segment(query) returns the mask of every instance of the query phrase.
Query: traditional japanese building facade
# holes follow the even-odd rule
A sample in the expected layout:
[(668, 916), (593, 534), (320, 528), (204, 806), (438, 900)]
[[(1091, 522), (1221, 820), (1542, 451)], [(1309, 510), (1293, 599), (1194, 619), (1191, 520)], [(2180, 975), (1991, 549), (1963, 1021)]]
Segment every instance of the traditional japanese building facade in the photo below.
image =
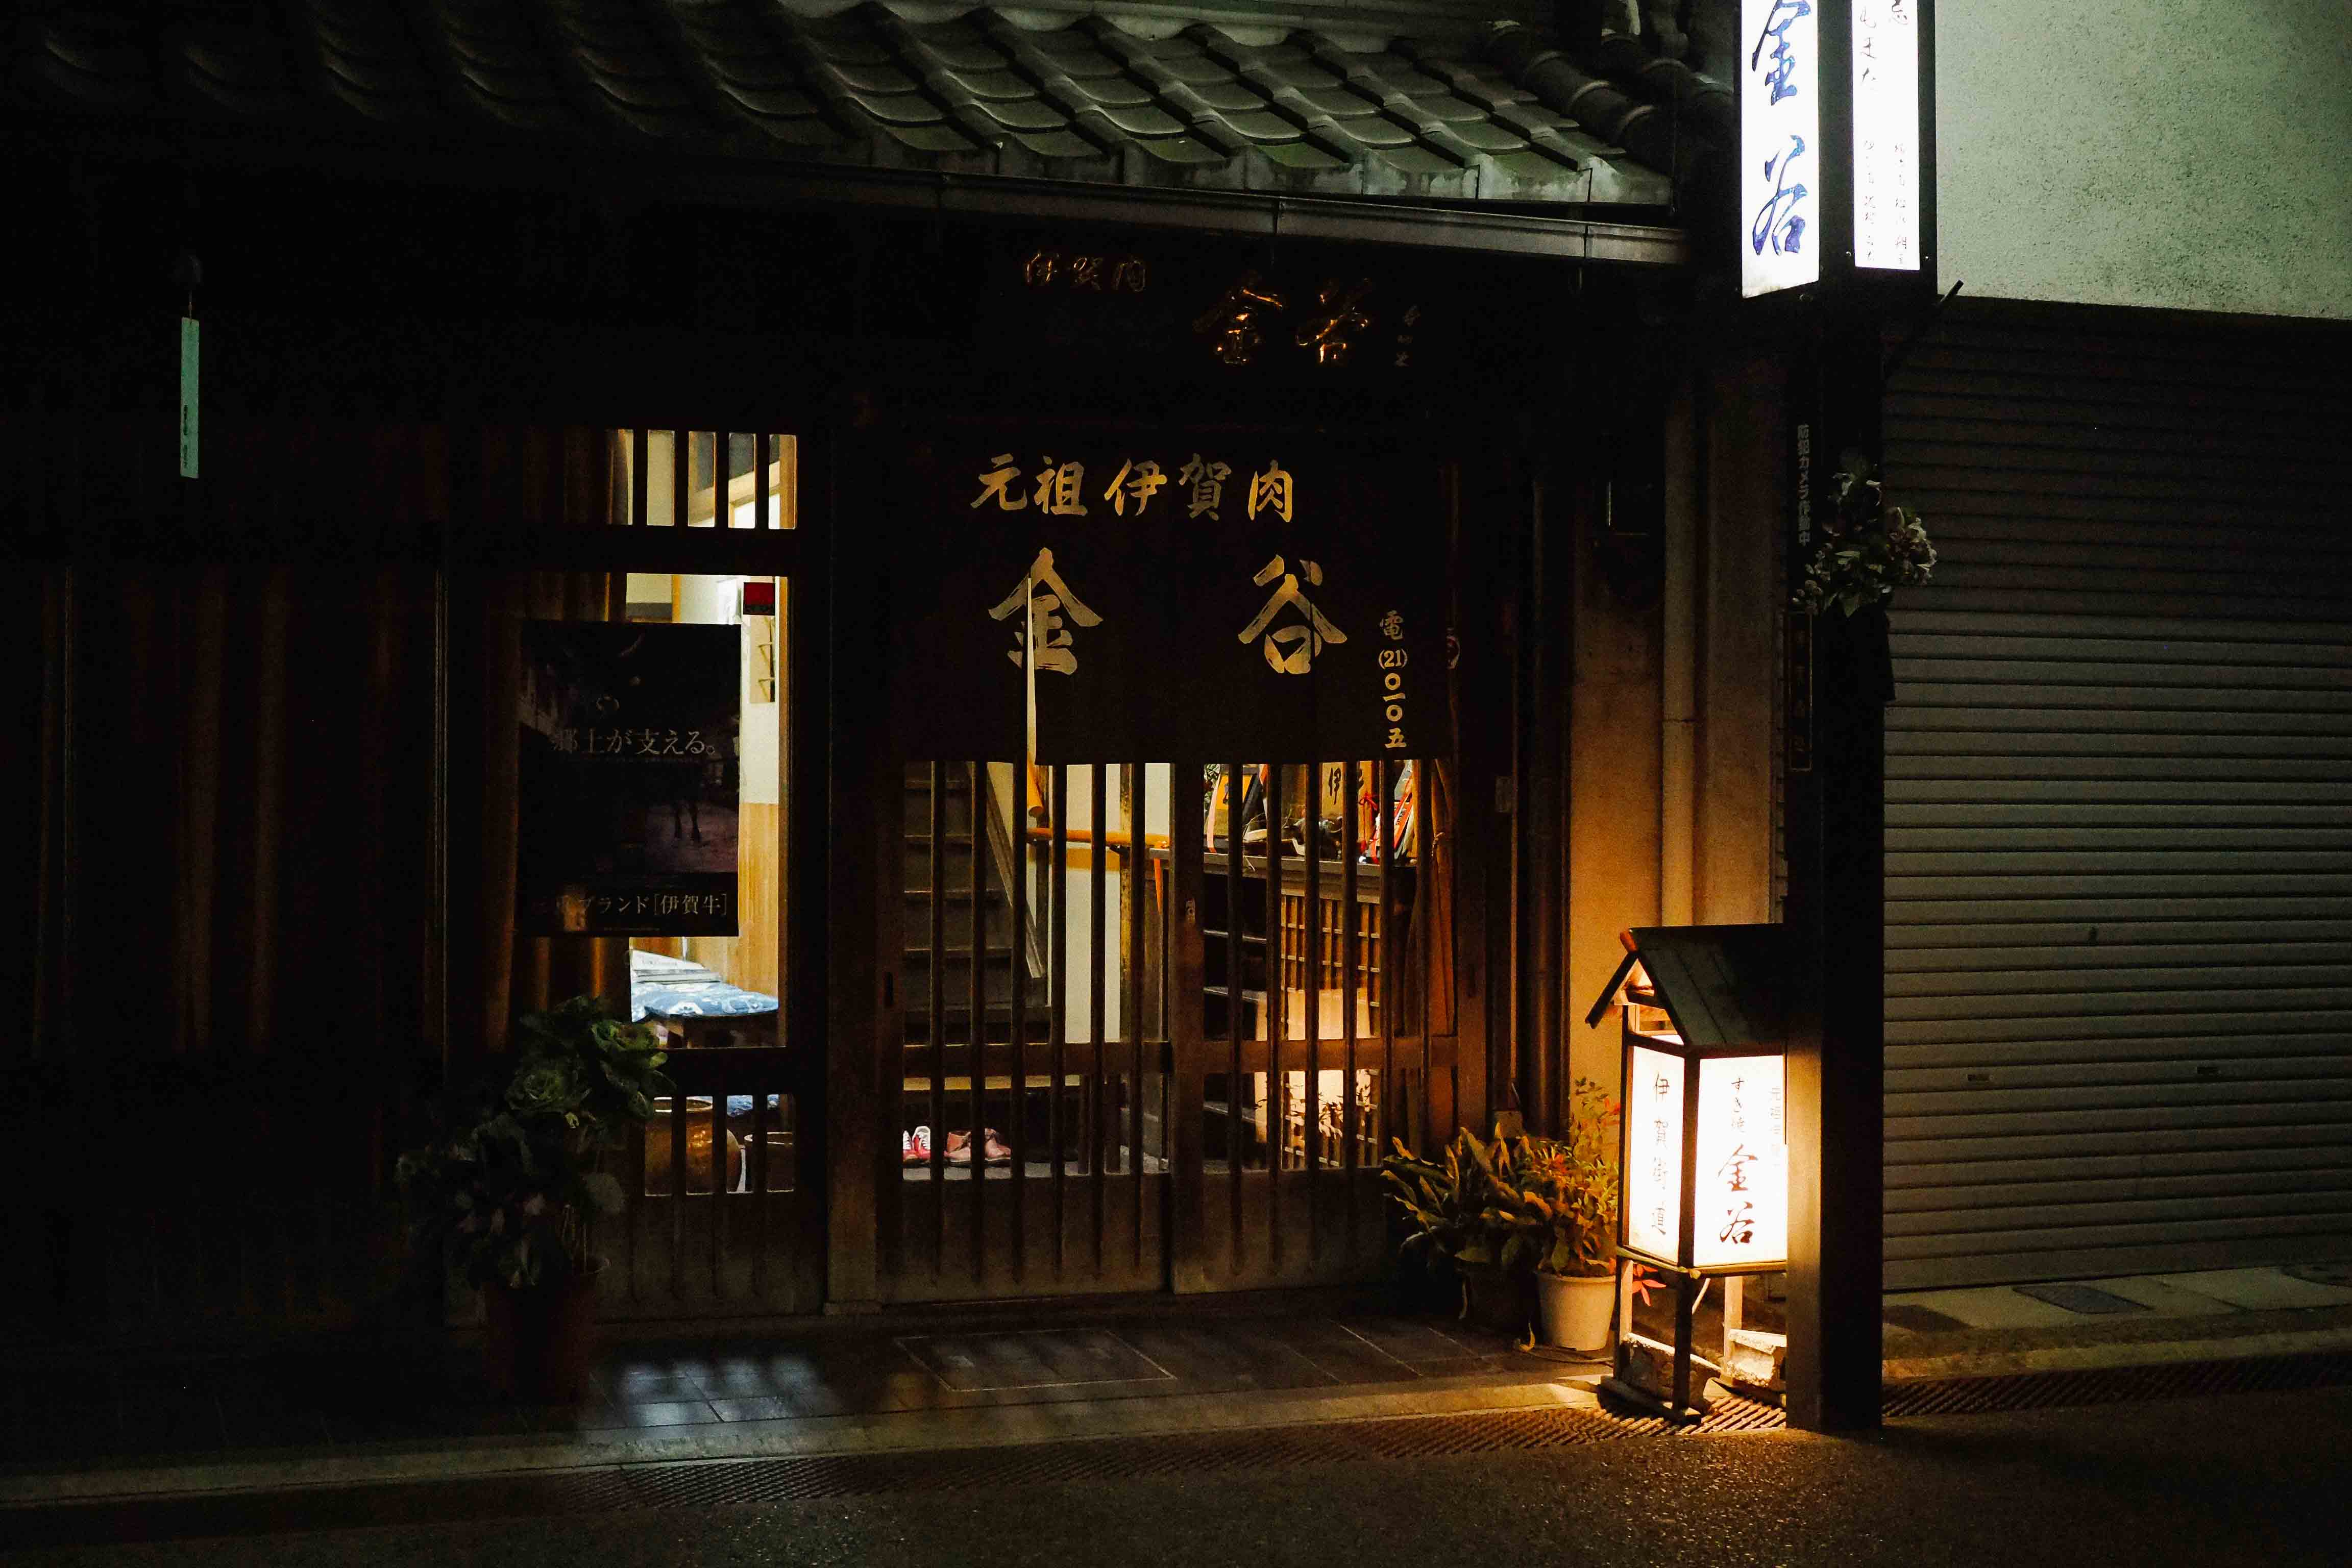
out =
[[(8, 45), (5, 113), (42, 276), (11, 308), (7, 522), (28, 596), (11, 689), (37, 795), (13, 842), (26, 912), (11, 1047), (13, 1331), (175, 1342), (362, 1326), (404, 1309), (386, 1182), (432, 1096), (504, 1050), (518, 1011), (591, 991), (669, 1027), (681, 1098), (626, 1154), (607, 1316), (703, 1322), (948, 1300), (1351, 1284), (1391, 1266), (1376, 1159), (1516, 1104), (1544, 1125), (1576, 1077), (1615, 1074), (1565, 1026), (1632, 924), (1772, 917), (1783, 367), (1727, 331), (1730, 230), (1731, 6), (1622, 5), (1512, 17), (1492, 5), (940, 9), (558, 0), (516, 12), (310, 0), (268, 11), (37, 9)], [(688, 625), (732, 629), (719, 678), (627, 683), (614, 662)], [(576, 768), (622, 754), (671, 770), (588, 786)]]

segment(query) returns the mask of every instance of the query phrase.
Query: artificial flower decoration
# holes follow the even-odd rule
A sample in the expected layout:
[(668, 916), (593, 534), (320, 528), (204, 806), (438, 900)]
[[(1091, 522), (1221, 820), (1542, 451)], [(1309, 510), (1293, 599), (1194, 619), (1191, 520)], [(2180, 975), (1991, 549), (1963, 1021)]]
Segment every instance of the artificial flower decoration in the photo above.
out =
[(1928, 582), (1937, 557), (1917, 512), (1885, 503), (1880, 482), (1872, 477), (1869, 462), (1855, 452), (1847, 454), (1847, 466), (1833, 476), (1833, 501), (1791, 602), (1794, 609), (1818, 616), (1833, 604), (1848, 616), (1883, 602), (1896, 589)]

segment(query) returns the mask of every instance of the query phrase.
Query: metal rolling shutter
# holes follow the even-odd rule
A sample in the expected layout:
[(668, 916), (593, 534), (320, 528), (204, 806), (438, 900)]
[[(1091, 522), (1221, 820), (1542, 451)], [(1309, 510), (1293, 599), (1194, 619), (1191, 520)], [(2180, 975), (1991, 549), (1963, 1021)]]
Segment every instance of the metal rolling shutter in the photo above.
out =
[(1899, 702), (1890, 710), (1887, 761), (1886, 1286), (1906, 1289), (2278, 1262), (2352, 1254), (2352, 405), (2344, 333), (2273, 322), (2230, 325), (2136, 313), (1999, 307), (1953, 312), (1889, 392), (1887, 485), (1924, 512), (1941, 555), (1935, 585), (1903, 596), (1893, 621)]

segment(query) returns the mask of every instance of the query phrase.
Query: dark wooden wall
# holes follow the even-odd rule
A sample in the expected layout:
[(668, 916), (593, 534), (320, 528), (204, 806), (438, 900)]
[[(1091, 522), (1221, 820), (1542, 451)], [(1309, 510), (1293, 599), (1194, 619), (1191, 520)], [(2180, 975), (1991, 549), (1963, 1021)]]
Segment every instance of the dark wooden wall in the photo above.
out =
[[(1511, 771), (1520, 639), (1560, 635), (1520, 602), (1533, 476), (1586, 460), (1596, 438), (1574, 409), (1605, 403), (1632, 282), (1563, 261), (1265, 247), (1219, 237), (1145, 235), (1172, 292), (1138, 324), (1075, 321), (1016, 293), (1018, 256), (1053, 230), (824, 214), (601, 206), (567, 193), (470, 193), (216, 172), (196, 184), (152, 165), (82, 163), (34, 180), (47, 293), (0, 331), (0, 508), (18, 598), (0, 691), (32, 797), (0, 833), (20, 916), (0, 952), (17, 1026), (0, 1035), (0, 1169), (21, 1196), (0, 1217), (16, 1287), (0, 1299), (0, 1331), (184, 1340), (360, 1324), (392, 1309), (401, 1268), (387, 1206), (388, 1163), (451, 1068), (492, 1047), (517, 1002), (613, 983), (597, 962), (500, 946), (489, 711), (453, 682), (446, 744), (435, 729), (436, 670), (478, 668), (489, 607), (443, 568), (511, 535), (595, 526), (607, 501), (595, 455), (601, 426), (845, 429), (958, 407), (1124, 413), (1141, 420), (1432, 427), (1460, 462), (1463, 1024), (1486, 1044), (1460, 1113), (1475, 1121), (1507, 1079), (1512, 971), (1512, 822), (1493, 811), (1496, 778)], [(1262, 265), (1306, 279), (1329, 266), (1370, 271), (1431, 303), (1412, 370), (1323, 378), (1298, 363), (1234, 372), (1205, 356), (1172, 289)], [(204, 477), (183, 481), (173, 468), (177, 299), (167, 264), (184, 244), (205, 255)], [(436, 905), (436, 787), (445, 773), (448, 900)], [(596, 589), (573, 578), (520, 588), (579, 607)]]

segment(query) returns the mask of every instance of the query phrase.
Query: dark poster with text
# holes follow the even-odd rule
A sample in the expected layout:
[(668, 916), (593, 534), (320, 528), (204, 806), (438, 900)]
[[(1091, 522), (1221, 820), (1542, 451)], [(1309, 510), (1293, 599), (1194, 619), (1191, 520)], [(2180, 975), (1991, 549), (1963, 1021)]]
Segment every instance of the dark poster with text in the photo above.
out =
[(1447, 542), (1434, 462), (1408, 451), (1349, 451), (1333, 444), (1220, 434), (1120, 436), (1029, 429), (940, 439), (918, 451), (900, 476), (910, 543), (891, 569), (895, 706), (912, 726), (909, 754), (1006, 760), (1028, 753), (1055, 763), (1169, 759), (1286, 761), (1404, 758), (1449, 747), (1444, 694)]
[(740, 658), (739, 627), (530, 621), (522, 626), (517, 927), (525, 935), (732, 935), (737, 933)]

